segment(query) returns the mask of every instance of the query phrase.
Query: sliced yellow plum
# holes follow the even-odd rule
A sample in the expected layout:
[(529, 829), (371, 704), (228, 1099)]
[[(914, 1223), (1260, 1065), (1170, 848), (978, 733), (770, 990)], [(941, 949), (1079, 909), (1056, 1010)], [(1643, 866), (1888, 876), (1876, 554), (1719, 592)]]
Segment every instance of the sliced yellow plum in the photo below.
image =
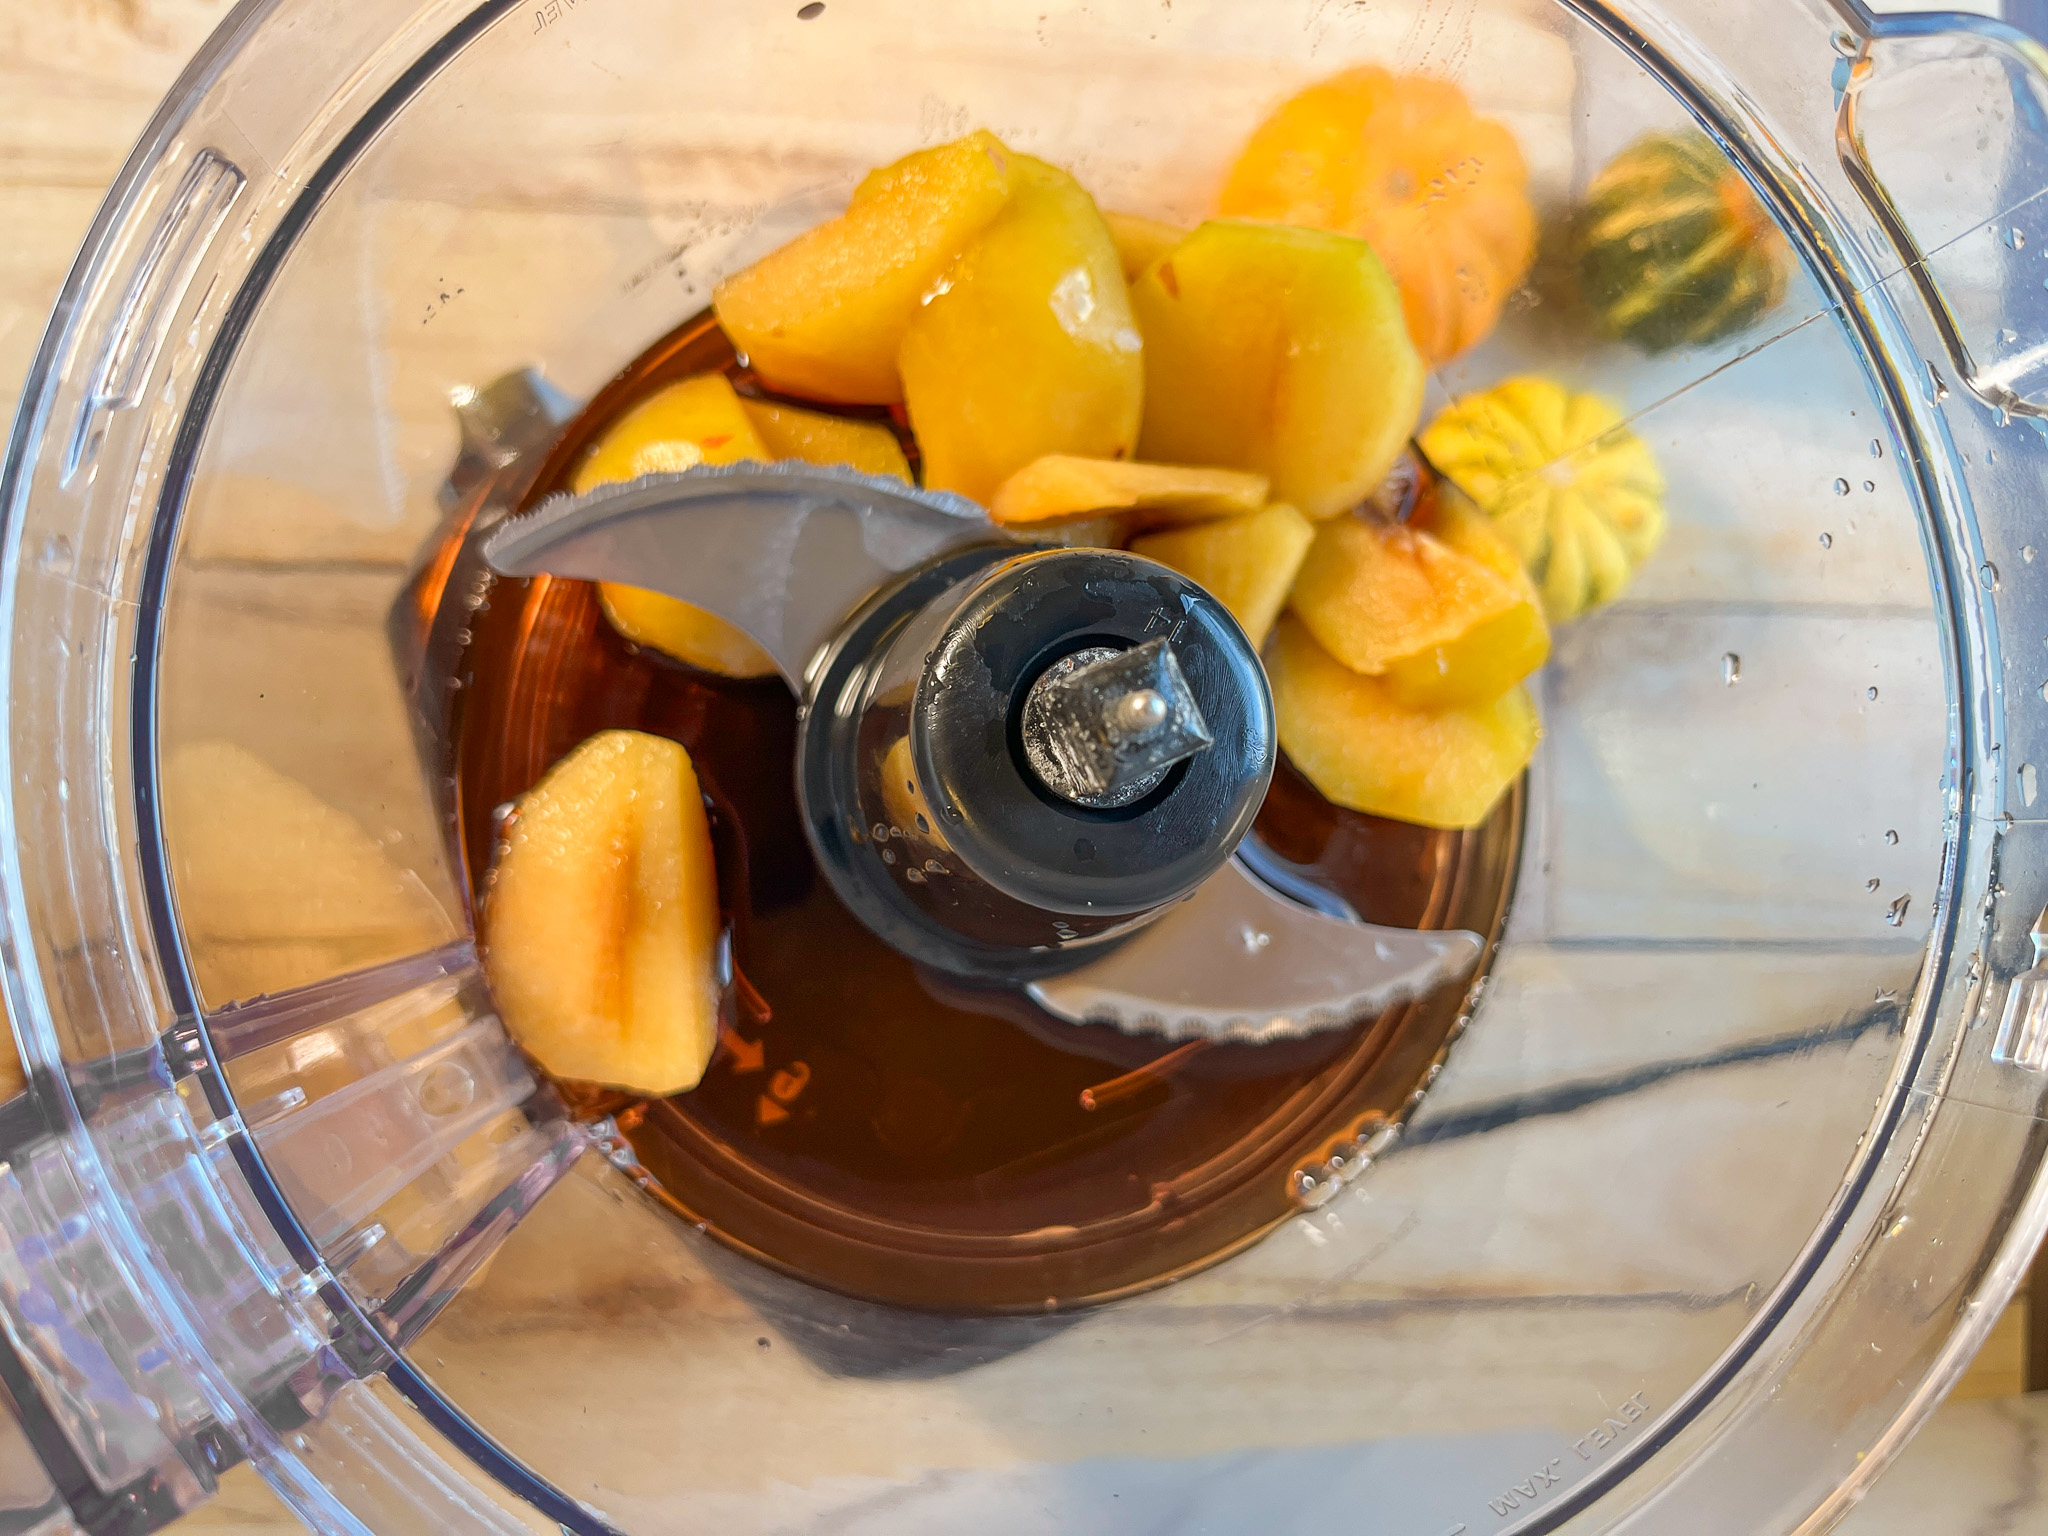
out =
[(1225, 604), (1240, 623), (1255, 648), (1261, 646), (1287, 599), (1303, 560), (1316, 536), (1315, 527), (1297, 510), (1284, 504), (1275, 504), (1255, 514), (1218, 520), (1137, 538), (1130, 546), (1132, 552), (1155, 560), (1194, 580)]
[(715, 967), (719, 917), (713, 856), (701, 792), (687, 752), (672, 740), (613, 729), (586, 739), (520, 799), (492, 876), (485, 913), (486, 966), (501, 1015), (512, 1037), (552, 1075), (654, 1095), (678, 1093), (698, 1083), (716, 1044), (719, 988)]
[(844, 465), (865, 473), (911, 479), (910, 468), (894, 433), (886, 426), (767, 402), (742, 399), (742, 406), (769, 455), (776, 459), (795, 459), (818, 465)]
[(1126, 511), (1142, 512), (1141, 522), (1154, 526), (1250, 513), (1265, 504), (1269, 487), (1265, 476), (1237, 471), (1052, 454), (1037, 458), (1002, 481), (989, 503), (991, 518), (1007, 526), (1038, 526)]
[(1517, 686), (1493, 698), (1460, 707), (1428, 711), (1403, 704), (1382, 679), (1359, 675), (1322, 649), (1299, 621), (1288, 615), (1279, 622), (1266, 657), (1280, 743), (1291, 762), (1332, 803), (1369, 814), (1440, 828), (1466, 828), (1483, 822), (1528, 763), (1541, 734), (1540, 720), (1525, 690)]
[(1148, 460), (1225, 466), (1267, 474), (1275, 496), (1319, 520), (1350, 507), (1378, 487), (1413, 431), (1422, 405), (1423, 367), (1405, 327), (1399, 294), (1371, 248), (1362, 240), (1323, 231), (1238, 221), (1204, 223), (1131, 284), (1132, 305), (1145, 340), (1145, 412), (1139, 451)]
[(1550, 637), (1530, 583), (1417, 528), (1345, 516), (1322, 526), (1295, 582), (1291, 607), (1322, 647), (1355, 672), (1381, 677), (1394, 697), (1412, 706), (1439, 708), (1493, 697), (1520, 680), (1547, 659)]
[(1420, 495), (1409, 525), (1429, 533), (1453, 549), (1476, 560), (1515, 585), (1523, 586), (1535, 596), (1535, 585), (1512, 545), (1471, 498), (1447, 481), (1437, 480)]
[(1095, 204), (1071, 177), (1045, 163), (1019, 156), (1012, 202), (936, 284), (905, 334), (899, 360), (907, 412), (921, 448), (925, 486), (956, 491), (986, 504), (1006, 478), (1044, 454), (1065, 454), (1112, 459), (1130, 456), (1137, 439), (1144, 383), (1142, 351), (1114, 246)]
[[(709, 373), (670, 385), (636, 405), (608, 429), (574, 475), (573, 489), (580, 494), (600, 484), (631, 479), (647, 473), (680, 471), (696, 465), (769, 459), (770, 455), (748, 407), (723, 375)], [(776, 671), (774, 660), (744, 632), (708, 611), (665, 595), (620, 584), (601, 583), (600, 597), (606, 617), (625, 638), (702, 669), (737, 677), (766, 676)]]
[(1188, 232), (1185, 228), (1143, 216), (1106, 210), (1103, 215), (1117, 249), (1121, 266), (1127, 281), (1134, 280), (1141, 272), (1183, 239)]
[(613, 583), (601, 583), (598, 588), (602, 611), (613, 628), (627, 640), (700, 669), (734, 678), (759, 678), (773, 675), (778, 671), (774, 658), (740, 629), (700, 607), (654, 591)]
[(572, 488), (578, 495), (601, 484), (633, 479), (644, 474), (679, 471), (698, 465), (767, 459), (768, 452), (740, 398), (723, 374), (706, 374), (671, 384), (642, 400), (608, 428), (574, 473)]
[(845, 214), (803, 234), (717, 286), (713, 305), (722, 328), (760, 376), (778, 390), (834, 401), (887, 404), (903, 398), (896, 357), (907, 329), (932, 289), (966, 246), (1002, 212), (1013, 192), (1014, 157), (992, 134), (978, 132), (955, 142), (915, 153), (868, 176)]

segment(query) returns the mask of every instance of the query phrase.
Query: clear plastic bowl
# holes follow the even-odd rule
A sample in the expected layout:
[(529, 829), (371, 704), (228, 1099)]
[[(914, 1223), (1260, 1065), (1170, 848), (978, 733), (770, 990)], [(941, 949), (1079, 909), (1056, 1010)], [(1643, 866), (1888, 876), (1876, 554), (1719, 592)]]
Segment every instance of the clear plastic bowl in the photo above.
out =
[[(238, 9), (162, 107), (98, 218), (37, 358), (6, 459), (5, 989), (30, 1086), (0, 1111), (0, 1372), (33, 1455), (6, 1500), (93, 1531), (146, 1529), (196, 1506), (242, 1457), (316, 1530), (1238, 1530), (1775, 1532), (1820, 1530), (1856, 1500), (1984, 1338), (2048, 1220), (2041, 1170), (2048, 999), (2032, 933), (2048, 901), (2048, 564), (2033, 547), (2048, 407), (2048, 58), (2014, 30), (1975, 17), (1872, 18), (1853, 0), (1130, 1), (931, 6), (275, 0)], [(1428, 1096), (1260, 1243), (1171, 1287), (1068, 1315), (940, 1318), (838, 1297), (765, 1269), (665, 1215), (536, 1089), (493, 1016), (446, 837), (432, 726), (391, 641), (416, 564), (460, 499), (706, 299), (715, 279), (832, 211), (864, 168), (980, 124), (1075, 171), (1105, 204), (1192, 221), (1254, 121), (1298, 85), (1364, 59), (1449, 76), (1516, 132), (1549, 207), (1645, 127), (1702, 124), (1748, 178), (1802, 255), (1787, 297), (1743, 335), (1654, 357), (1582, 340), (1532, 286), (1488, 343), (1434, 375), (1438, 401), (1532, 368), (1620, 399), (1672, 482), (1670, 540), (1621, 602), (1563, 633), (1548, 671), (1517, 896), (1491, 975)]]

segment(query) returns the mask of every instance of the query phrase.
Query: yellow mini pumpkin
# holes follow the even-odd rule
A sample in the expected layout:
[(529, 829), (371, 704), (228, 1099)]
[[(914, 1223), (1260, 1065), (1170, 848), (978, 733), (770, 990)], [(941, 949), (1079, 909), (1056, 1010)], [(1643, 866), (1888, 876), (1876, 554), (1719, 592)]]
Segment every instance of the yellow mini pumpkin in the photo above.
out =
[(1442, 412), (1419, 437), (1419, 446), (1439, 473), (1474, 501), (1522, 561), (1541, 594), (1546, 615), (1553, 623), (1568, 620), (1615, 598), (1662, 539), (1665, 523), (1663, 478), (1648, 447), (1625, 426), (1618, 407), (1597, 395), (1572, 393), (1552, 380), (1523, 375), (1461, 401)]
[(1365, 66), (1316, 84), (1286, 102), (1256, 130), (1225, 184), (1219, 204), (1222, 215), (1313, 226), (1360, 236), (1369, 242), (1398, 283), (1411, 336), (1427, 362), (1438, 363), (1473, 346), (1494, 328), (1507, 297), (1524, 278), (1535, 253), (1537, 222), (1526, 190), (1527, 168), (1513, 136), (1500, 123), (1476, 115), (1461, 90), (1447, 82)]

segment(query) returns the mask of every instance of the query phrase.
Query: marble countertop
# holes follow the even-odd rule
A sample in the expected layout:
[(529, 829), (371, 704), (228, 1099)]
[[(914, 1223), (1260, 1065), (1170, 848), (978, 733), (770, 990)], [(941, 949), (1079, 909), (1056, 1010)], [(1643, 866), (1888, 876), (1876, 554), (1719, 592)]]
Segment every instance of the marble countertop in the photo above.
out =
[[(2048, 1392), (2023, 1396), (1950, 1403), (1941, 1410), (1862, 1504), (1836, 1527), (1836, 1536), (2040, 1536), (2048, 1527)], [(218, 1501), (178, 1529), (224, 1536), (263, 1536), (292, 1529), (294, 1524), (266, 1486), (244, 1466), (224, 1479)]]

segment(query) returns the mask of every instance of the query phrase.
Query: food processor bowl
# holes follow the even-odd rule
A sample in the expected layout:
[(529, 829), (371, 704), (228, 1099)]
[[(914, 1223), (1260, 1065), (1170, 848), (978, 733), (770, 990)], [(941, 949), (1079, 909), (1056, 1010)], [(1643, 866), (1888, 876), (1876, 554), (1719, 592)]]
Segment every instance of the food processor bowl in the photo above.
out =
[[(895, 0), (659, 5), (627, 0), (247, 0), (192, 63), (107, 197), (37, 355), (6, 457), (5, 989), (27, 1081), (0, 1110), (0, 1378), (27, 1450), (6, 1492), (9, 1527), (144, 1532), (197, 1507), (243, 1458), (317, 1531), (1217, 1530), (1819, 1532), (1852, 1505), (1959, 1373), (2012, 1294), (2048, 1218), (2042, 1170), (2048, 1017), (2048, 558), (2034, 508), (2048, 463), (2048, 54), (1978, 16), (1873, 17), (1855, 0), (1008, 0), (940, 11)], [(1544, 261), (1483, 345), (1433, 370), (1428, 411), (1534, 371), (1616, 399), (1668, 480), (1668, 543), (1618, 602), (1564, 631), (1537, 688), (1547, 734), (1527, 778), (1483, 969), (1412, 1060), (1394, 1110), (1343, 1124), (1261, 1186), (1290, 1213), (1113, 1296), (935, 1309), (821, 1284), (656, 1201), (619, 1126), (569, 1108), (507, 1041), (479, 963), (447, 736), (474, 675), (424, 665), (421, 635), (487, 620), (492, 588), (472, 566), (435, 562), (452, 521), (511, 509), (582, 402), (708, 303), (715, 282), (839, 209), (864, 169), (979, 127), (1072, 171), (1106, 207), (1191, 224), (1261, 115), (1307, 83), (1363, 61), (1451, 79), (1518, 139), (1539, 209), (1562, 218), (1599, 167), (1648, 128), (1698, 127), (1752, 188), (1799, 258), (1779, 302), (1735, 334), (1653, 353), (1592, 337)]]

